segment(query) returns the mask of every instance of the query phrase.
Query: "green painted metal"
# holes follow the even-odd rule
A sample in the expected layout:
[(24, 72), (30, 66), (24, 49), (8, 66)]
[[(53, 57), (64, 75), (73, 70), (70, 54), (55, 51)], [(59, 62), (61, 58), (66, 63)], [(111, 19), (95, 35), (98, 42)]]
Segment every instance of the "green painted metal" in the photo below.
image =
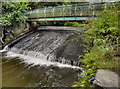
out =
[(30, 19), (27, 21), (61, 21), (74, 20), (90, 20), (88, 19), (93, 20), (96, 18), (94, 17), (59, 17), (57, 18), (44, 18), (34, 19)]

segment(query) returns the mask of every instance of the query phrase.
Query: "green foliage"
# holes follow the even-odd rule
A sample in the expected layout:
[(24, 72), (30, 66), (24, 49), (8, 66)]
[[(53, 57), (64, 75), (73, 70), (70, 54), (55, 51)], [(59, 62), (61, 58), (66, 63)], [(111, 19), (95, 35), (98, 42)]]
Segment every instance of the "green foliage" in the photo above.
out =
[(63, 5), (68, 5), (72, 3), (70, 2), (30, 2), (29, 5), (30, 8), (31, 6), (31, 9), (36, 9), (48, 7), (53, 7)]
[(28, 2), (3, 2), (2, 5), (2, 18), (0, 18), (1, 23), (4, 29), (3, 31), (4, 35), (3, 41), (4, 39), (4, 44), (9, 43), (12, 38), (13, 36), (14, 38), (14, 34), (15, 32), (14, 31), (9, 29), (11, 27), (19, 26), (21, 23), (25, 21), (26, 17), (22, 15), (23, 12), (27, 12), (25, 11), (31, 8), (28, 6)]
[(85, 27), (87, 25), (85, 24), (79, 24), (79, 27)]
[(72, 22), (67, 22), (63, 25), (65, 26), (69, 26), (73, 25)]
[(28, 6), (28, 2), (3, 2), (2, 7), (3, 7), (2, 10), (2, 26), (9, 27), (7, 26), (12, 26), (19, 25), (24, 21), (25, 17), (23, 15), (22, 17), (22, 12), (24, 12), (29, 9), (30, 9)]
[(78, 27), (83, 27), (87, 25), (85, 24), (84, 24), (76, 22), (67, 22), (63, 25), (65, 26), (69, 26)]
[(37, 22), (37, 25), (40, 26), (40, 25), (44, 26), (48, 25), (48, 22), (46, 21), (42, 21), (40, 22), (41, 21)]
[[(81, 33), (79, 37), (82, 37), (87, 44), (85, 47), (86, 47), (85, 54), (86, 55), (82, 56), (79, 57), (80, 61), (85, 63), (86, 64), (81, 66), (84, 68), (85, 72), (81, 73), (85, 76), (82, 76), (80, 81), (79, 82), (75, 82), (75, 86), (74, 84), (73, 87), (92, 87), (92, 81), (90, 81), (91, 78), (95, 76), (97, 69), (105, 69), (115, 71), (119, 70), (118, 69), (118, 61), (116, 53), (118, 53), (120, 48), (119, 47), (120, 33), (120, 29), (118, 27), (118, 15), (117, 10), (118, 12), (118, 7), (120, 7), (120, 5), (113, 8), (112, 8), (108, 10), (105, 9), (102, 13), (98, 15), (98, 18), (94, 21), (89, 22), (89, 23), (84, 30), (80, 32), (84, 32), (81, 36)], [(79, 35), (78, 32), (77, 34)], [(119, 54), (118, 56), (120, 56)]]
[(5, 41), (6, 43), (10, 41), (10, 38), (6, 38)]

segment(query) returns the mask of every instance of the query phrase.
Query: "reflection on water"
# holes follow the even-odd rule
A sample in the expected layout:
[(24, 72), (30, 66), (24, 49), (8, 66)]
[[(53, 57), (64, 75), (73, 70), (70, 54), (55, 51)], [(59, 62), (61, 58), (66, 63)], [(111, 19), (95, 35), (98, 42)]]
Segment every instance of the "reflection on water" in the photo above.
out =
[(67, 68), (61, 68), (54, 66), (43, 66), (37, 65), (33, 66), (25, 64), (26, 63), (21, 62), (20, 58), (16, 57), (16, 58), (5, 57), (5, 55), (6, 53), (3, 54), (2, 63), (2, 73), (3, 77), (2, 75), (3, 80), (2, 81), (3, 87), (25, 87), (23, 86), (29, 87), (27, 86), (32, 87), (59, 87), (57, 86), (62, 87), (62, 86), (65, 87), (70, 86), (74, 84), (74, 81), (78, 81), (78, 76), (80, 72), (81, 71), (77, 69)]

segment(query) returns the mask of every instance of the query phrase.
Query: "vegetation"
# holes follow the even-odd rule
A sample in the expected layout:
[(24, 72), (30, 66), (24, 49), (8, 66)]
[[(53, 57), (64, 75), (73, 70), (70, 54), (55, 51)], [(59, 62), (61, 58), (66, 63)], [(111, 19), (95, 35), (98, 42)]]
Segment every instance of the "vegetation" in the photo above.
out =
[[(85, 32), (81, 35), (83, 36), (78, 36), (84, 38), (85, 43), (87, 43), (87, 45), (85, 45), (86, 49), (85, 51), (85, 55), (79, 57), (80, 61), (85, 63), (85, 65), (82, 65), (85, 71), (84, 73), (81, 73), (85, 76), (82, 76), (80, 81), (79, 82), (75, 82), (75, 86), (74, 84), (73, 87), (92, 87), (92, 82), (91, 78), (94, 78), (97, 70), (100, 69), (105, 69), (115, 71), (119, 70), (118, 69), (118, 57), (120, 57), (120, 50), (119, 46), (120, 42), (120, 29), (118, 27), (118, 15), (117, 11), (120, 10), (117, 8), (120, 8), (120, 5), (117, 5), (119, 6), (109, 8), (109, 11), (108, 8), (104, 10), (101, 14), (99, 14), (97, 19), (94, 21), (89, 22), (89, 23), (85, 29), (84, 28)], [(73, 35), (79, 34), (81, 34), (78, 32), (75, 34)], [(79, 31), (82, 32), (84, 31)]]
[(72, 3), (70, 2), (30, 2), (29, 5), (30, 8), (31, 6), (31, 9), (35, 9), (48, 7), (52, 7), (62, 5), (68, 5)]
[(64, 24), (64, 22), (60, 21), (38, 21), (37, 24), (37, 26), (52, 26), (50, 25), (55, 26), (63, 26)]
[(3, 6), (2, 11), (2, 26), (7, 27), (12, 26), (19, 25), (24, 21), (25, 17), (23, 15), (22, 17), (22, 12), (24, 12), (29, 9), (31, 8), (29, 7), (28, 6), (28, 2), (3, 2), (2, 8)]
[(72, 22), (67, 22), (63, 25), (65, 26), (69, 26), (78, 27), (83, 27), (87, 25), (84, 23)]
[(15, 32), (14, 33), (14, 29), (12, 30), (11, 30), (7, 28), (18, 26), (22, 23), (24, 22), (26, 17), (22, 15), (23, 11), (24, 13), (25, 11), (30, 9), (29, 5), (28, 7), (28, 2), (3, 2), (2, 5), (2, 18), (0, 20), (1, 23), (4, 30), (3, 29), (4, 38), (3, 39), (5, 43), (9, 42), (10, 41), (12, 36)]

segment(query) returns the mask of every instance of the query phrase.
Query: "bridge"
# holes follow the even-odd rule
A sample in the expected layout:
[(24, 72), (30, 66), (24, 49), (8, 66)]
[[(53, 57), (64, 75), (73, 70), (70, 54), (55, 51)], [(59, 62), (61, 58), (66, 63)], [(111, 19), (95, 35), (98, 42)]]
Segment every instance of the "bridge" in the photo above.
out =
[(68, 5), (60, 6), (52, 7), (44, 8), (36, 9), (32, 11), (28, 11), (25, 13), (23, 13), (23, 15), (28, 16), (28, 21), (64, 21), (79, 20), (94, 20), (96, 16), (98, 13), (99, 12), (103, 11), (103, 9), (109, 6), (114, 5), (116, 4), (110, 3), (97, 3), (91, 4), (87, 3), (89, 4), (78, 4)]

